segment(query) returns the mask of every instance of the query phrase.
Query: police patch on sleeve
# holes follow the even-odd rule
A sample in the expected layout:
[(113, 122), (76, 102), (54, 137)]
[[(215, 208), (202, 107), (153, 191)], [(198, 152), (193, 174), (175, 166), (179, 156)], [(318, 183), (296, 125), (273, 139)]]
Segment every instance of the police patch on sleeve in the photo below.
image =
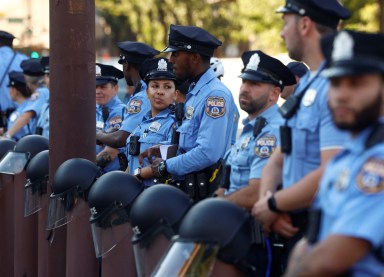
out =
[(225, 99), (221, 97), (217, 97), (216, 96), (212, 97), (209, 97), (206, 102), (206, 106), (205, 111), (207, 115), (213, 118), (218, 118), (222, 116), (226, 113), (225, 104)]
[(109, 125), (111, 129), (112, 128), (119, 129), (121, 126), (122, 121), (122, 117), (120, 116), (116, 116), (112, 117), (109, 121)]
[(255, 146), (255, 155), (261, 158), (267, 158), (271, 156), (276, 147), (276, 137), (273, 135), (265, 135), (257, 140)]
[(366, 193), (376, 193), (384, 191), (384, 160), (374, 158), (370, 158), (372, 159), (367, 160), (360, 171), (356, 179), (357, 187), (362, 191)]
[(136, 114), (140, 112), (141, 110), (142, 101), (140, 100), (135, 99), (131, 100), (127, 106), (127, 113), (130, 114)]

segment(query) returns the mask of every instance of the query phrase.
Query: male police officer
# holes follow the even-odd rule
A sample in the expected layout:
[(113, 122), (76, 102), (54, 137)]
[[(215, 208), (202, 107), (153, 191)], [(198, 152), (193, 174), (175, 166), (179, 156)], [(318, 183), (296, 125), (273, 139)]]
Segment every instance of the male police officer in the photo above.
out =
[(5, 112), (9, 109), (14, 109), (16, 106), (11, 99), (9, 94), (9, 90), (7, 86), (9, 80), (8, 77), (8, 73), (12, 71), (21, 71), (20, 64), (22, 61), (28, 59), (25, 55), (20, 53), (13, 50), (13, 41), (15, 37), (11, 34), (4, 31), (0, 31), (0, 111)]
[(110, 133), (100, 132), (96, 133), (96, 139), (100, 144), (100, 142), (114, 148), (124, 147), (126, 145), (126, 141), (131, 132), (137, 127), (142, 120), (144, 116), (150, 109), (150, 104), (148, 99), (146, 96), (146, 86), (145, 82), (141, 80), (139, 73), (140, 65), (147, 59), (152, 58), (160, 53), (160, 52), (156, 50), (144, 43), (138, 42), (125, 41), (118, 44), (118, 46), (121, 52), (120, 58), (118, 62), (123, 65), (123, 70), (125, 79), (128, 86), (135, 86), (135, 89), (131, 98), (126, 107), (126, 112), (122, 126), (118, 131)]
[(288, 68), (278, 60), (267, 55), (260, 51), (246, 51), (242, 56), (244, 67), (240, 76), (242, 79), (242, 84), (240, 88), (239, 102), (242, 109), (248, 113), (248, 117), (243, 121), (244, 127), (239, 139), (230, 152), (227, 163), (231, 167), (228, 193), (225, 197), (232, 202), (250, 210), (255, 202), (258, 198), (261, 173), (267, 161), (279, 143), (279, 127), (283, 124), (283, 120), (281, 116), (278, 112), (278, 107), (276, 103), (284, 86), (295, 84), (295, 78)]
[(157, 159), (152, 166), (152, 173), (158, 178), (164, 177), (170, 174), (176, 179), (184, 179), (188, 185), (185, 189), (193, 199), (199, 200), (208, 196), (212, 191), (210, 185), (214, 180), (213, 171), (207, 168), (215, 165), (230, 147), (234, 112), (234, 101), (231, 93), (225, 85), (219, 81), (210, 66), (210, 59), (215, 49), (221, 45), (220, 41), (203, 29), (192, 26), (184, 26), (170, 25), (169, 44), (162, 52), (171, 52), (170, 61), (173, 65), (174, 72), (179, 79), (189, 81), (191, 85), (186, 98), (183, 121), (181, 126), (176, 130), (180, 133), (179, 146), (179, 155), (166, 160)]
[[(123, 78), (124, 76), (123, 72), (112, 66), (96, 63), (96, 130), (108, 132), (113, 129), (118, 130), (122, 124), (125, 106), (117, 96), (118, 88), (118, 80)], [(119, 149), (112, 148), (108, 146), (104, 146), (96, 145), (96, 164), (102, 169), (104, 173), (114, 170), (120, 169), (125, 170), (126, 164), (124, 168), (120, 167), (118, 156), (119, 152), (124, 153), (125, 148)]]
[[(288, 252), (298, 239), (302, 237), (307, 221), (306, 211), (297, 211), (298, 209), (305, 208), (309, 206), (317, 189), (323, 168), (327, 161), (339, 151), (345, 141), (347, 136), (337, 129), (332, 122), (327, 102), (328, 80), (320, 76), (325, 64), (320, 48), (320, 39), (322, 35), (336, 30), (341, 19), (349, 18), (349, 12), (335, 0), (287, 0), (286, 5), (277, 11), (283, 13), (284, 26), (281, 34), (285, 42), (289, 54), (292, 59), (305, 62), (309, 66), (311, 73), (304, 76), (297, 87), (293, 96), (284, 104), (280, 110), (286, 121), (285, 125), (281, 127), (281, 147), (276, 149), (263, 170), (260, 193), (260, 199), (253, 210), (256, 216), (262, 223), (265, 230), (269, 231), (273, 222), (279, 223), (278, 219), (286, 216), (278, 216), (278, 211), (295, 211), (290, 214), (294, 226), (298, 227), (300, 232), (290, 239), (287, 246)], [(290, 224), (274, 226), (276, 231), (285, 236), (292, 237), (298, 230)], [(275, 191), (281, 182), (284, 189), (272, 195), (270, 191)]]
[(314, 212), (316, 226), (308, 236), (309, 247), (304, 239), (295, 250), (287, 276), (342, 276), (381, 276), (384, 272), (384, 210), (382, 206), (384, 199), (384, 102), (384, 34), (373, 34), (344, 31), (323, 39), (322, 44), (326, 57), (329, 55), (330, 67), (323, 72), (331, 81), (329, 93), (329, 103), (333, 120), (337, 127), (351, 132), (351, 137), (344, 150), (332, 159), (326, 167), (314, 205), (322, 213)]

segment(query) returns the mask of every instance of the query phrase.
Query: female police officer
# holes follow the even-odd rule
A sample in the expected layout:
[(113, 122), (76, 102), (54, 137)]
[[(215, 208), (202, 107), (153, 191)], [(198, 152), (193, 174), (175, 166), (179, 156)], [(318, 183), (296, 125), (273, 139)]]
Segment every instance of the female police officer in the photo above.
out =
[[(171, 144), (173, 126), (175, 121), (175, 118), (172, 111), (169, 107), (175, 101), (176, 95), (176, 77), (172, 70), (172, 66), (166, 58), (155, 58), (144, 62), (140, 70), (140, 75), (147, 85), (147, 95), (151, 105), (151, 109), (144, 117), (142, 122), (131, 134), (127, 140), (127, 149), (129, 164), (129, 173), (141, 179), (138, 155), (149, 147), (159, 144)], [(145, 185), (149, 186), (153, 184), (153, 179), (144, 180)], [(149, 165), (148, 160), (144, 160), (144, 166)]]
[[(24, 113), (29, 104), (28, 100), (32, 93), (27, 89), (24, 77), (23, 72), (12, 71), (8, 74), (9, 76), (9, 85), (8, 83), (10, 98), (18, 104), (17, 109), (10, 114), (7, 125), (10, 129), (19, 116)], [(26, 135), (31, 134), (31, 131), (28, 124), (21, 128), (18, 132), (13, 135), (13, 140), (18, 140), (22, 137)]]

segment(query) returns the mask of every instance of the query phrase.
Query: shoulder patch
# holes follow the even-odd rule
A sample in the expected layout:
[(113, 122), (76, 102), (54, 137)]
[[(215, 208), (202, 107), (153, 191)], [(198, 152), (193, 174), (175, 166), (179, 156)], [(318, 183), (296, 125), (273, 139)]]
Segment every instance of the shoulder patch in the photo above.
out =
[(380, 192), (384, 190), (384, 160), (379, 159), (375, 158), (371, 158), (365, 162), (360, 171), (356, 179), (356, 184), (360, 190), (366, 193), (376, 193)]
[(206, 102), (206, 106), (205, 111), (207, 115), (213, 118), (218, 118), (222, 116), (226, 113), (225, 103), (225, 99), (223, 97), (219, 97), (213, 96), (215, 97), (209, 97)]
[(142, 101), (140, 100), (135, 99), (131, 100), (127, 106), (127, 113), (130, 114), (136, 114), (140, 112), (141, 111)]
[(115, 128), (120, 128), (121, 126), (122, 121), (122, 117), (120, 116), (115, 116), (109, 119), (109, 123), (110, 127)]
[(33, 93), (29, 99), (30, 101), (34, 101), (38, 99), (40, 94), (39, 92), (34, 92), (36, 93)]
[(255, 144), (255, 155), (261, 158), (267, 158), (271, 156), (276, 147), (276, 142), (277, 140), (275, 136), (273, 135), (265, 135), (257, 140)]

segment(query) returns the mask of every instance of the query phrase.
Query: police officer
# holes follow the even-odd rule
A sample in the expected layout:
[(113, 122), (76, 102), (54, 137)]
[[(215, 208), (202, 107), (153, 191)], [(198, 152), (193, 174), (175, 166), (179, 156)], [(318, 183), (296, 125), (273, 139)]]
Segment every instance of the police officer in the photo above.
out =
[(123, 65), (123, 71), (126, 82), (128, 86), (135, 86), (135, 89), (131, 98), (126, 107), (126, 112), (122, 126), (119, 130), (110, 134), (101, 132), (96, 133), (96, 140), (102, 143), (115, 148), (124, 147), (127, 139), (130, 134), (139, 124), (142, 120), (144, 115), (150, 110), (150, 104), (146, 94), (146, 86), (145, 82), (141, 80), (139, 72), (140, 67), (146, 59), (152, 58), (160, 53), (160, 52), (154, 49), (145, 43), (126, 41), (118, 43), (118, 46), (121, 52), (120, 58), (118, 62)]
[[(269, 160), (263, 171), (261, 180), (260, 199), (254, 209), (254, 214), (262, 223), (265, 230), (270, 231), (272, 226), (276, 232), (290, 238), (287, 243), (288, 252), (298, 239), (302, 237), (307, 221), (306, 210), (298, 210), (309, 206), (318, 187), (318, 183), (325, 163), (342, 148), (347, 136), (334, 126), (327, 103), (328, 80), (320, 75), (325, 65), (324, 59), (320, 49), (320, 40), (321, 36), (336, 30), (341, 19), (349, 18), (349, 12), (335, 0), (312, 0), (308, 1), (300, 0), (287, 0), (286, 5), (278, 10), (283, 16), (284, 26), (281, 34), (285, 42), (289, 54), (292, 59), (304, 62), (309, 66), (311, 73), (307, 73), (300, 81), (293, 95), (285, 102), (280, 111), (285, 119), (285, 124), (280, 128), (281, 138), (281, 147), (278, 147)], [(291, 211), (289, 218), (285, 214), (279, 215), (280, 211)], [(272, 194), (281, 183), (284, 189)]]
[[(118, 80), (124, 77), (123, 72), (112, 66), (96, 63), (96, 131), (98, 132), (103, 131), (108, 133), (112, 130), (117, 130), (121, 128), (124, 114), (125, 106), (117, 96), (118, 88)], [(104, 173), (114, 170), (123, 169), (124, 171), (126, 166), (123, 168), (120, 167), (118, 156), (120, 152), (124, 155), (125, 148), (117, 149), (106, 146), (96, 145), (96, 164), (102, 169)]]
[(384, 199), (384, 152), (383, 135), (384, 111), (383, 107), (384, 85), (384, 34), (374, 34), (343, 31), (334, 35), (326, 37), (322, 41), (323, 50), (325, 55), (329, 54), (330, 67), (323, 72), (330, 78), (329, 102), (333, 120), (337, 127), (351, 132), (351, 137), (344, 150), (332, 159), (328, 164), (324, 172), (314, 206), (322, 213), (314, 212), (319, 229), (313, 228), (314, 232), (308, 233), (308, 241), (303, 240), (300, 247), (303, 252), (299, 253), (297, 247), (294, 252), (301, 263), (296, 263), (293, 257), (287, 276), (319, 276), (323, 275), (332, 276), (381, 276), (384, 271), (384, 211), (381, 207)]
[(10, 98), (8, 90), (7, 85), (9, 81), (8, 77), (8, 73), (12, 71), (21, 71), (20, 63), (28, 57), (21, 53), (17, 52), (13, 50), (13, 41), (15, 37), (11, 34), (7, 32), (0, 30), (0, 110), (5, 113), (9, 109), (15, 109), (16, 105)]
[[(8, 120), (7, 128), (12, 128), (13, 125), (19, 117), (19, 116), (23, 114), (25, 110), (29, 108), (30, 105), (28, 100), (32, 93), (27, 89), (23, 72), (10, 71), (9, 76), (9, 93), (13, 102), (14, 100), (18, 105), (15, 111), (12, 112)], [(17, 141), (22, 137), (26, 135), (30, 134), (30, 130), (28, 128), (28, 124), (19, 130), (15, 135), (14, 133), (13, 139)]]
[(188, 185), (185, 189), (193, 199), (198, 200), (207, 196), (215, 190), (211, 184), (216, 180), (213, 173), (217, 168), (216, 164), (230, 147), (234, 112), (234, 101), (231, 93), (225, 85), (220, 82), (210, 67), (210, 59), (215, 49), (221, 45), (220, 41), (203, 29), (192, 26), (184, 26), (170, 25), (168, 46), (162, 52), (171, 52), (170, 62), (173, 64), (174, 72), (179, 79), (190, 81), (190, 88), (186, 98), (183, 121), (181, 126), (176, 130), (180, 133), (179, 146), (179, 155), (166, 160), (158, 159), (152, 164), (152, 174), (157, 178), (161, 178), (171, 174), (174, 179), (180, 179)]
[[(149, 147), (159, 144), (171, 144), (173, 131), (175, 122), (175, 117), (172, 110), (168, 107), (174, 103), (176, 96), (176, 77), (172, 70), (172, 66), (166, 58), (156, 58), (145, 61), (141, 67), (140, 72), (141, 77), (147, 85), (147, 96), (150, 102), (151, 109), (144, 117), (142, 122), (134, 130), (128, 138), (126, 150), (129, 163), (129, 173), (141, 179), (140, 172), (141, 169), (139, 164), (138, 155)], [(149, 186), (153, 184), (153, 179), (144, 180), (145, 185)], [(144, 166), (148, 166), (149, 162), (145, 160)]]
[(47, 102), (49, 98), (49, 91), (46, 86), (44, 82), (44, 75), (43, 68), (40, 62), (40, 59), (30, 59), (22, 62), (21, 64), (26, 82), (27, 88), (31, 93), (28, 103), (28, 107), (25, 108), (23, 113), (19, 116), (12, 126), (7, 131), (3, 136), (7, 138), (12, 138), (19, 130), (25, 126), (27, 126), (28, 130), (28, 134), (35, 134), (37, 120), (40, 115), (43, 104)]
[[(49, 138), (49, 109), (50, 111), (49, 99), (47, 99), (46, 103), (44, 103), (41, 109), (41, 113), (38, 119), (36, 129), (36, 134), (38, 134), (46, 137)], [(44, 80), (47, 87), (49, 89), (50, 76), (49, 57), (50, 56), (44, 56), (46, 57), (42, 57), (40, 62), (43, 67), (44, 76)]]
[[(295, 82), (295, 78), (288, 68), (278, 60), (267, 55), (261, 51), (245, 51), (242, 56), (244, 67), (240, 76), (242, 79), (242, 84), (240, 88), (239, 102), (242, 109), (248, 113), (248, 117), (243, 121), (244, 127), (238, 141), (231, 150), (226, 164), (231, 166), (230, 177), (226, 198), (231, 201), (251, 211), (251, 209), (258, 197), (260, 183), (261, 173), (268, 159), (279, 144), (279, 127), (284, 122), (278, 111), (277, 101), (282, 90), (285, 85), (293, 85)], [(220, 189), (217, 193), (221, 194)]]
[[(297, 84), (303, 76), (308, 72), (308, 68), (307, 67), (304, 63), (295, 61), (288, 63), (287, 66), (290, 70), (295, 76), (296, 82)], [(281, 93), (280, 97), (286, 100), (289, 96), (293, 94), (295, 87), (296, 89), (296, 84), (295, 85), (289, 86), (284, 87), (284, 88)]]

